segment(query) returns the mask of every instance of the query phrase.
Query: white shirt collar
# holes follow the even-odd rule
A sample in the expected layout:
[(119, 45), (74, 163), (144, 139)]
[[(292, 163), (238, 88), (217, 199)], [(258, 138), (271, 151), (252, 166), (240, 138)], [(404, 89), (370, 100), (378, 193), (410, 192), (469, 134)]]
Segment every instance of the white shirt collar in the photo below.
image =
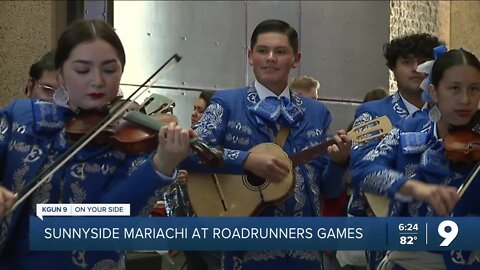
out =
[[(262, 100), (269, 96), (272, 96), (277, 97), (277, 95), (276, 95), (270, 90), (264, 86), (256, 80), (255, 81), (254, 85), (257, 92), (260, 100)], [(286, 97), (286, 98), (290, 99), (290, 92), (288, 86), (288, 84), (285, 89), (283, 91), (278, 97), (282, 96)]]
[[(399, 94), (403, 102), (404, 103), (409, 114), (410, 115), (419, 110), (421, 110), (420, 109), (416, 107), (416, 106), (409, 102), (405, 99), (403, 97), (399, 92)], [(427, 103), (425, 102), (421, 109), (426, 109), (427, 107)]]

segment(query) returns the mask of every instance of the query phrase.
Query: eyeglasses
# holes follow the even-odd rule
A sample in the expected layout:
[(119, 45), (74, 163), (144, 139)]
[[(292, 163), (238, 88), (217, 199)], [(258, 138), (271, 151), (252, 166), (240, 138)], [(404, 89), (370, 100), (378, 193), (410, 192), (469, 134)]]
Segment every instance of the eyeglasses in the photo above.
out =
[(54, 87), (47, 85), (41, 83), (37, 81), (37, 83), (39, 87), (40, 88), (45, 91), (50, 92), (50, 91), (54, 92), (56, 89)]

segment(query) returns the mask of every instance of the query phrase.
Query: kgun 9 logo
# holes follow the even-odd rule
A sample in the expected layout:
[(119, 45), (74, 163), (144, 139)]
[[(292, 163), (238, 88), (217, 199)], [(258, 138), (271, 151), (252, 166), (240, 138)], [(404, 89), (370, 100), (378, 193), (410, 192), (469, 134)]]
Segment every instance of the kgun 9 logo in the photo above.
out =
[(440, 236), (444, 238), (444, 239), (440, 245), (440, 246), (444, 247), (448, 247), (458, 234), (459, 230), (458, 226), (454, 221), (448, 220), (446, 220), (441, 222), (438, 226), (438, 233)]

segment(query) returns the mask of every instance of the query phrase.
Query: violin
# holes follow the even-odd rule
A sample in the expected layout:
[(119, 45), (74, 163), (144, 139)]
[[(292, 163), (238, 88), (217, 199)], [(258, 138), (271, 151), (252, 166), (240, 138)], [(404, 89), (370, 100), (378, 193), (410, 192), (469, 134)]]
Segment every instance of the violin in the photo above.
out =
[[(178, 119), (175, 115), (171, 114), (158, 113), (151, 116), (144, 113), (134, 106), (134, 109), (129, 109), (121, 119), (114, 122), (111, 125), (104, 129), (95, 137), (94, 142), (100, 144), (112, 143), (116, 147), (122, 151), (128, 153), (138, 153), (150, 151), (158, 146), (158, 132), (161, 127), (172, 122), (177, 123)], [(74, 140), (80, 138), (96, 126), (101, 119), (108, 115), (108, 110), (103, 108), (98, 110), (80, 110), (65, 126), (66, 131), (70, 138)], [(192, 149), (196, 152), (207, 165), (215, 167), (221, 166), (222, 162), (222, 152), (216, 149), (212, 149), (200, 141), (198, 137), (192, 137), (190, 141)]]
[(467, 178), (462, 184), (457, 191), (460, 198), (461, 198), (469, 186), (477, 176), (480, 171), (480, 111), (477, 111), (468, 124), (461, 127), (452, 127), (443, 140), (443, 143), (446, 157), (455, 162), (477, 162), (477, 163)]
[[(8, 213), (10, 214), (21, 204), (38, 188), (43, 184), (49, 181), (53, 175), (82, 149), (92, 141), (106, 128), (123, 116), (128, 109), (133, 104), (135, 99), (140, 96), (153, 85), (160, 77), (158, 75), (163, 70), (168, 70), (181, 60), (181, 56), (174, 54), (159, 68), (136, 90), (120, 105), (115, 107), (111, 112), (100, 120), (69, 148), (45, 168), (33, 179), (22, 187), (19, 191), (15, 193), (15, 201)], [(196, 144), (200, 146), (199, 140), (194, 138), (197, 142)], [(145, 88), (145, 87), (150, 82), (150, 86)]]
[[(137, 153), (146, 152), (156, 148), (158, 141), (158, 132), (150, 128), (139, 125), (120, 118), (119, 120), (113, 122), (99, 133), (92, 142), (95, 144), (112, 144), (118, 149), (126, 153)], [(93, 110), (83, 110), (79, 109), (71, 119), (65, 125), (66, 132), (70, 141), (77, 141), (89, 131), (93, 128), (105, 117), (110, 114), (110, 110), (114, 107), (119, 105), (117, 103), (126, 102), (123, 100), (117, 100), (99, 109)], [(166, 114), (161, 111), (152, 117), (164, 124), (174, 123), (178, 123), (178, 118), (172, 114)], [(145, 104), (133, 103), (127, 111), (134, 110), (144, 113)]]
[(480, 123), (480, 111), (477, 111), (468, 124), (464, 126), (458, 127), (452, 127), (447, 134), (443, 140), (445, 151), (447, 158), (453, 161), (460, 162), (465, 162), (480, 161)]
[(475, 132), (470, 128), (465, 127), (453, 130), (448, 133), (443, 140), (445, 151), (447, 158), (453, 161), (460, 162), (480, 161), (480, 134)]

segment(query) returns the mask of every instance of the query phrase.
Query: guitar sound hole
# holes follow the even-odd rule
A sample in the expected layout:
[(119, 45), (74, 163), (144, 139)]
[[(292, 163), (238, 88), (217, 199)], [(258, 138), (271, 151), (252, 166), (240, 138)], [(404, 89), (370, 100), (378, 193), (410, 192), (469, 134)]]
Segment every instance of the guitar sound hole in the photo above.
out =
[(269, 182), (262, 178), (256, 175), (251, 172), (247, 171), (243, 178), (244, 185), (249, 189), (255, 191), (261, 190), (267, 187), (269, 183)]

